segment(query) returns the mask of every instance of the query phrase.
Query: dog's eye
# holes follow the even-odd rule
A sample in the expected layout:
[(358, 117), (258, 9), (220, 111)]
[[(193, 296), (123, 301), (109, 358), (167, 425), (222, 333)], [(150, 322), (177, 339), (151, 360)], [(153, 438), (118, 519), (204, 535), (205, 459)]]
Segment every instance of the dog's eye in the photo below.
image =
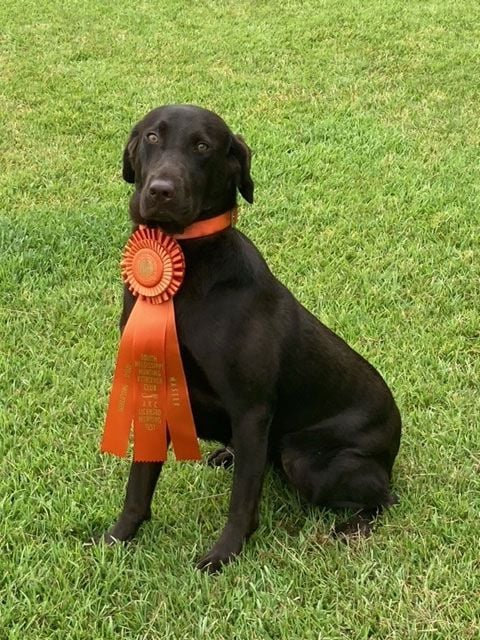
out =
[(196, 145), (196, 150), (202, 153), (203, 153), (209, 150), (209, 147), (207, 143), (203, 142), (198, 142)]
[(156, 133), (151, 132), (147, 134), (146, 137), (149, 143), (154, 144), (158, 143), (159, 139)]

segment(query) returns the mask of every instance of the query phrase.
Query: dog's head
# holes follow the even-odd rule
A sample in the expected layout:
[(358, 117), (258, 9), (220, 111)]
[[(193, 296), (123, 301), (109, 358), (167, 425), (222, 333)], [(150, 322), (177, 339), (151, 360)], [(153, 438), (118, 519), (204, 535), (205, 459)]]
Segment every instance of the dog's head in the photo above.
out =
[(160, 227), (168, 233), (180, 232), (197, 219), (206, 219), (229, 210), (235, 205), (237, 189), (248, 202), (252, 203), (254, 187), (250, 174), (251, 151), (241, 137), (233, 134), (222, 119), (214, 113), (199, 107), (187, 105), (167, 105), (149, 112), (133, 129), (123, 154), (123, 177), (127, 182), (135, 184), (136, 189), (129, 204), (133, 223)]

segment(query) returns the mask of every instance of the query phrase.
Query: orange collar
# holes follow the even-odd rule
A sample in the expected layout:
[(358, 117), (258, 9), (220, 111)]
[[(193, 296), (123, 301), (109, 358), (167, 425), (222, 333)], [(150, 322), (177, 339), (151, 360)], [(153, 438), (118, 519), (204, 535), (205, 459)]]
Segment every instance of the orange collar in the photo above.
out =
[(233, 226), (235, 226), (237, 219), (237, 209), (235, 206), (233, 209), (210, 219), (195, 222), (186, 228), (183, 233), (173, 234), (173, 237), (178, 240), (199, 238), (215, 234)]
[[(187, 227), (183, 233), (172, 234), (172, 237), (178, 240), (200, 238), (215, 234), (227, 229), (236, 225), (238, 214), (237, 206), (233, 208), (233, 209), (207, 220), (202, 220), (194, 223)], [(139, 225), (139, 229), (146, 229), (147, 225)]]

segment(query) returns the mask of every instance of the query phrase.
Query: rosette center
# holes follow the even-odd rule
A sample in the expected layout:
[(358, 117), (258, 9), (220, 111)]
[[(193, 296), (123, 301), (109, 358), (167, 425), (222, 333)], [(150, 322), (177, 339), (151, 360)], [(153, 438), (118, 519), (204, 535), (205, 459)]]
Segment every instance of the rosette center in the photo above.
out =
[(146, 287), (154, 287), (161, 281), (164, 270), (164, 265), (161, 256), (154, 250), (150, 248), (142, 248), (137, 251), (132, 262), (132, 274), (139, 284)]

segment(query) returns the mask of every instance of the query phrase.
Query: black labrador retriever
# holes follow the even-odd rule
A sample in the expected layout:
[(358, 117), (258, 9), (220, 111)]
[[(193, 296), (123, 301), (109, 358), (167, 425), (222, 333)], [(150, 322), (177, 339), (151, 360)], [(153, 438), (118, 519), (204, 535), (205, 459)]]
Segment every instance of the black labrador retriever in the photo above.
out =
[[(234, 461), (233, 484), (227, 523), (215, 545), (197, 564), (202, 569), (213, 572), (236, 556), (258, 526), (260, 497), (267, 463), (275, 465), (302, 496), (315, 505), (354, 511), (354, 515), (336, 530), (340, 533), (368, 532), (374, 516), (395, 501), (389, 488), (392, 466), (399, 447), (401, 419), (392, 395), (379, 373), (341, 339), (310, 314), (274, 276), (253, 244), (238, 229), (230, 228), (212, 236), (180, 241), (187, 262), (184, 282), (174, 300), (177, 329), (198, 437), (225, 445), (210, 457), (210, 464), (227, 466)], [(250, 174), (250, 151), (241, 137), (233, 134), (221, 118), (209, 111), (195, 106), (179, 105), (155, 108), (134, 127), (123, 155), (123, 178), (136, 186), (129, 205), (133, 225), (157, 226), (168, 233), (180, 233), (194, 221), (209, 219), (235, 207), (237, 191), (252, 204), (254, 187)], [(150, 514), (151, 501), (163, 463), (132, 463), (123, 511), (115, 524), (102, 538), (108, 543), (130, 540)], [(121, 330), (125, 325), (136, 299), (125, 289)]]

